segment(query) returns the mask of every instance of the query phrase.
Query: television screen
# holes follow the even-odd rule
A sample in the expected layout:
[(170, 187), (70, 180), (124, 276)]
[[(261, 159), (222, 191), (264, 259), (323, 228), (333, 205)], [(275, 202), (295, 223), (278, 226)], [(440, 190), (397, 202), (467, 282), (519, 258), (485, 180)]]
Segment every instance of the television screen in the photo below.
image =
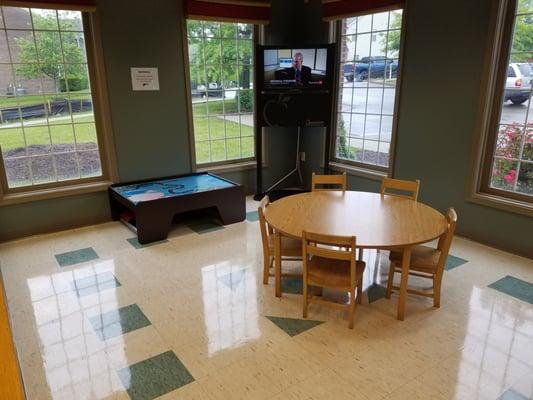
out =
[(281, 88), (315, 88), (319, 89), (327, 86), (327, 81), (328, 47), (318, 47), (316, 48), (263, 48), (264, 79), (264, 88), (268, 89)]

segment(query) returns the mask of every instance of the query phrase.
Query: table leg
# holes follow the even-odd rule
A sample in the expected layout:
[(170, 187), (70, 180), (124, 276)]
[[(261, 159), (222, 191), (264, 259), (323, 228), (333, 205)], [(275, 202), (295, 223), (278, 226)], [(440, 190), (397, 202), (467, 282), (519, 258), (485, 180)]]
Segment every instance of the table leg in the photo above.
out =
[(275, 276), (275, 297), (281, 297), (281, 236), (279, 232), (275, 231), (274, 236), (274, 240), (275, 258), (274, 262)]
[(399, 298), (398, 304), (397, 319), (402, 321), (404, 320), (406, 299), (407, 295), (407, 290), (409, 270), (411, 251), (411, 247), (405, 247), (403, 250), (402, 263), (402, 267)]

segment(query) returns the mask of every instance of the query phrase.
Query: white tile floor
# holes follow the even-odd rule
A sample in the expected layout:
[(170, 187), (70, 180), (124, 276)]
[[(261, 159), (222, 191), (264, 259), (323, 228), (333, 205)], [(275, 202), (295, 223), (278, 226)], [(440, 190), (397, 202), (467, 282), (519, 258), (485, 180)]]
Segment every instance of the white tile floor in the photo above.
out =
[[(533, 283), (533, 261), (490, 248), (459, 237), (454, 238), (451, 253), (469, 262), (445, 273), (441, 309), (432, 308), (430, 299), (409, 296), (405, 322), (395, 320), (397, 296), (364, 304), (356, 310), (355, 329), (349, 330), (343, 314), (315, 305), (310, 306), (309, 319), (325, 322), (292, 338), (264, 316), (301, 318), (301, 295), (286, 294), (280, 299), (275, 298), (272, 277), (269, 285), (262, 285), (262, 254), (258, 223), (245, 221), (210, 233), (198, 234), (185, 227), (176, 228), (168, 242), (137, 250), (126, 241), (133, 234), (119, 223), (109, 223), (52, 234), (33, 237), (0, 245), (0, 264), (4, 278), (16, 344), (29, 399), (126, 399), (130, 397), (116, 371), (171, 349), (194, 378), (193, 382), (162, 395), (163, 399), (496, 399), (504, 394), (514, 399), (533, 398), (533, 305), (486, 287), (506, 274)], [(103, 341), (96, 334), (88, 318), (136, 303), (152, 325)], [(71, 281), (104, 272), (113, 273), (121, 285), (78, 297), (71, 285)], [(366, 251), (365, 287), (385, 281), (388, 267), (387, 252)], [(98, 260), (61, 268), (53, 255), (91, 246), (99, 256)], [(248, 208), (257, 206), (249, 200)]]

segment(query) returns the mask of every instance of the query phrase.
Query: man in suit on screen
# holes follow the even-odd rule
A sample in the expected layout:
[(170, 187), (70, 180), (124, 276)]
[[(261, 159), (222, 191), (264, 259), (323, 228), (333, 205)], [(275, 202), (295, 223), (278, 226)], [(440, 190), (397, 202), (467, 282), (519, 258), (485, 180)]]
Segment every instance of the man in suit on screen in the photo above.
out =
[(293, 55), (292, 62), (292, 67), (283, 69), (283, 70), (276, 71), (276, 79), (285, 79), (290, 80), (294, 79), (297, 86), (298, 85), (307, 86), (311, 78), (311, 68), (303, 65), (303, 56), (301, 52), (298, 52)]

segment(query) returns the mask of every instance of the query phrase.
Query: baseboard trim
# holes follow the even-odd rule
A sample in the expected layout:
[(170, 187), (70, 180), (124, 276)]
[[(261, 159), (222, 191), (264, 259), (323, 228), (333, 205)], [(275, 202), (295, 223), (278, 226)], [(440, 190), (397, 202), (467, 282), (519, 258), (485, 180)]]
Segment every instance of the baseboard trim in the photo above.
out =
[(80, 219), (55, 226), (38, 227), (34, 229), (24, 231), (16, 232), (0, 233), (0, 243), (26, 238), (33, 236), (46, 234), (58, 232), (66, 230), (99, 224), (112, 221), (111, 216), (103, 216), (99, 217), (95, 217)]

